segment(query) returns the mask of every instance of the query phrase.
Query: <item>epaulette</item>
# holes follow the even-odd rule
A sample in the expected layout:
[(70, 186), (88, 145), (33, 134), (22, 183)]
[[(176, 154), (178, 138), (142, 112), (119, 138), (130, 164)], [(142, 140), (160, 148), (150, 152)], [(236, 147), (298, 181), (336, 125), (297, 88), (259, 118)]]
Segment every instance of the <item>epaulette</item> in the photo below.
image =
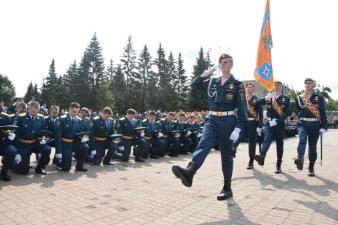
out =
[(67, 117), (67, 115), (64, 115), (60, 116), (60, 119), (66, 119)]
[(3, 112), (0, 113), (1, 114), (5, 116), (9, 116), (7, 113)]
[(97, 116), (93, 118), (93, 120), (97, 120), (101, 117)]
[(45, 116), (44, 119), (48, 119), (49, 116)]
[(37, 116), (42, 117), (44, 117), (44, 115), (38, 113)]
[(126, 120), (125, 116), (124, 118), (120, 119), (120, 121), (125, 121)]
[(142, 120), (142, 122), (147, 122), (147, 119), (143, 119), (145, 120)]
[(20, 112), (19, 117), (23, 117), (26, 116), (26, 113), (21, 113)]

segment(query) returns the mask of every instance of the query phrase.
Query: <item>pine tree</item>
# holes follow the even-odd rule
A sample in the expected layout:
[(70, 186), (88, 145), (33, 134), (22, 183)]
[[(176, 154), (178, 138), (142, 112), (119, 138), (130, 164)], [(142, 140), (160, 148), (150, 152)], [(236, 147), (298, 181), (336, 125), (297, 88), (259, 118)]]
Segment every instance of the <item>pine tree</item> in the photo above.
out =
[(0, 97), (4, 102), (4, 104), (8, 106), (12, 104), (13, 102), (13, 100), (16, 94), (14, 85), (13, 84), (8, 78), (7, 76), (3, 75), (0, 72)]
[(49, 106), (52, 104), (54, 104), (56, 100), (55, 96), (57, 81), (57, 76), (55, 66), (55, 61), (53, 58), (52, 61), (50, 65), (49, 70), (48, 76), (44, 79), (42, 86), (42, 89), (41, 100)]
[(34, 93), (34, 89), (33, 84), (34, 83), (30, 82), (27, 88), (26, 94), (24, 96), (24, 101), (27, 103), (32, 100), (35, 100)]
[(165, 52), (160, 42), (159, 48), (157, 51), (157, 57), (155, 60), (155, 64), (157, 68), (157, 71), (159, 79), (159, 94), (158, 105), (159, 109), (166, 111), (170, 110), (171, 109), (170, 102), (173, 101), (167, 94), (172, 90), (170, 82), (170, 78), (168, 74), (168, 62), (165, 57)]
[(112, 92), (115, 99), (115, 103), (117, 112), (120, 113), (124, 114), (128, 108), (128, 106), (126, 103), (128, 100), (128, 96), (126, 96), (126, 84), (124, 79), (124, 75), (120, 64), (118, 64), (116, 70), (115, 76), (113, 77), (112, 86)]
[(138, 109), (142, 112), (143, 112), (150, 109), (150, 108), (154, 107), (151, 103), (151, 98), (154, 98), (156, 95), (156, 90), (157, 92), (156, 86), (154, 89), (154, 85), (149, 85), (151, 82), (156, 84), (157, 81), (151, 81), (150, 79), (154, 77), (150, 77), (155, 73), (152, 70), (152, 66), (151, 57), (150, 53), (147, 47), (147, 45), (145, 45), (139, 56), (137, 65), (138, 75), (139, 75), (141, 88), (139, 89), (140, 93), (140, 98), (138, 102)]
[[(191, 109), (192, 111), (197, 110), (204, 110), (208, 109), (208, 107), (207, 92), (202, 92), (198, 90), (192, 89), (191, 88), (190, 95), (190, 99)], [(198, 76), (200, 76), (208, 67), (210, 62), (204, 57), (204, 52), (202, 46), (201, 48), (198, 57), (196, 60), (196, 65), (193, 66), (193, 79)]]
[(188, 110), (190, 108), (188, 104), (188, 94), (190, 85), (188, 83), (188, 78), (185, 74), (184, 63), (184, 59), (183, 61), (182, 56), (180, 52), (178, 56), (177, 67), (177, 81), (174, 87), (176, 87), (176, 92), (178, 96), (178, 109)]

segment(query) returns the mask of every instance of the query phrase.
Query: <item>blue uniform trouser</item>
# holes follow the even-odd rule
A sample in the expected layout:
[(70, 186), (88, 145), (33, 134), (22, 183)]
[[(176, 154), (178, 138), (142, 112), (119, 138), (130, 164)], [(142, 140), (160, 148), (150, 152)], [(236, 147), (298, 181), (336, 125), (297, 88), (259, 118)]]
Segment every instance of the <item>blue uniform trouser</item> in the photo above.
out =
[(7, 174), (7, 172), (11, 164), (12, 164), (15, 157), (17, 153), (17, 149), (12, 145), (0, 145), (0, 154), (2, 157), (2, 161), (3, 165), (1, 170), (1, 174)]
[(221, 154), (222, 167), (223, 175), (225, 180), (231, 179), (232, 175), (233, 168), (232, 145), (232, 141), (230, 140), (230, 136), (235, 127), (236, 121), (236, 116), (223, 116), (219, 117), (215, 116), (210, 116), (210, 119), (207, 119), (203, 129), (201, 140), (198, 145), (193, 155), (192, 160), (197, 167), (200, 168), (211, 149), (217, 141), (219, 146)]
[(179, 139), (180, 142), (179, 153), (184, 154), (186, 154), (187, 153), (189, 149), (189, 145), (191, 144), (191, 140), (190, 138), (185, 136), (181, 136)]
[(39, 167), (43, 169), (49, 163), (50, 159), (51, 147), (46, 144), (42, 145), (38, 143), (34, 143), (36, 144), (23, 144), (18, 146), (18, 152), (21, 156), (21, 160), (22, 160), (19, 164), (15, 164), (14, 169), (17, 173), (24, 174), (29, 174), (30, 157), (32, 153), (38, 154), (42, 154), (39, 158), (37, 167)]
[(124, 147), (124, 151), (122, 152), (122, 156), (121, 160), (124, 161), (128, 161), (130, 156), (131, 151), (131, 147), (134, 146), (133, 152), (136, 158), (137, 157), (144, 156), (145, 154), (145, 140), (141, 138), (134, 138), (132, 139), (122, 139), (122, 140)]
[(83, 167), (84, 162), (87, 156), (89, 149), (89, 148), (88, 144), (84, 143), (81, 143), (80, 141), (76, 141), (72, 143), (63, 142), (62, 145), (62, 161), (61, 165), (62, 169), (68, 171), (71, 169), (72, 155), (73, 151), (75, 153), (75, 157), (77, 161), (77, 163), (76, 168), (80, 168)]
[(238, 145), (240, 144), (241, 140), (244, 136), (247, 136), (248, 140), (248, 145), (249, 151), (248, 151), (250, 160), (253, 160), (256, 152), (257, 133), (256, 128), (257, 130), (258, 124), (258, 122), (256, 121), (247, 121), (245, 125), (245, 128), (241, 131), (240, 136), (236, 142), (234, 144), (234, 149), (237, 149)]
[(272, 142), (272, 141), (274, 137), (276, 141), (277, 157), (277, 162), (281, 162), (283, 155), (283, 145), (284, 135), (285, 125), (284, 123), (280, 123), (273, 127), (270, 127), (268, 123), (266, 126), (266, 128), (264, 132), (264, 140), (262, 144), (261, 155), (265, 156)]
[[(103, 160), (105, 162), (110, 162), (111, 159), (115, 149), (114, 148), (111, 141), (107, 140), (105, 141), (96, 141), (95, 144), (96, 154), (94, 157), (94, 163), (100, 164), (102, 161)], [(108, 150), (106, 154), (106, 149)]]
[(319, 133), (320, 127), (319, 122), (317, 121), (310, 122), (302, 121), (302, 123), (298, 124), (298, 128), (299, 142), (297, 149), (299, 159), (304, 159), (304, 156), (306, 148), (307, 141), (308, 141), (309, 147), (309, 161), (314, 163), (316, 161), (317, 157), (317, 142), (319, 137)]
[(170, 156), (177, 155), (179, 153), (180, 143), (180, 138), (178, 137), (173, 136), (175, 135), (168, 135), (167, 142), (167, 146), (169, 149), (169, 154)]

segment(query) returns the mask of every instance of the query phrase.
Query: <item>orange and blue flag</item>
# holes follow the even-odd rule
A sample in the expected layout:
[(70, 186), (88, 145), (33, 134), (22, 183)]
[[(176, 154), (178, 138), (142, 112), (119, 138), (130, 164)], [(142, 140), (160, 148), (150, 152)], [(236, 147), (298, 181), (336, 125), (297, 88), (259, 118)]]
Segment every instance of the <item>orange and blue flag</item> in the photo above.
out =
[(257, 61), (254, 76), (257, 82), (269, 91), (272, 91), (274, 86), (273, 71), (272, 64), (271, 51), (272, 45), (273, 47), (272, 40), (271, 32), (270, 17), (270, 2), (271, 1), (267, 0), (263, 22), (261, 30), (257, 56)]

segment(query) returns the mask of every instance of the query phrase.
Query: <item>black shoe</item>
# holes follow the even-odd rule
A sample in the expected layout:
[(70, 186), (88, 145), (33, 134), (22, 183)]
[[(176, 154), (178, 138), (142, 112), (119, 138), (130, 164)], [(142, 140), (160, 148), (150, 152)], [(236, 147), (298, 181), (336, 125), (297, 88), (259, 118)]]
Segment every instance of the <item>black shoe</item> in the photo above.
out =
[(135, 160), (135, 162), (145, 162), (145, 160), (144, 160), (140, 157), (136, 157)]
[(253, 164), (251, 164), (249, 163), (246, 169), (250, 170), (254, 168)]
[(282, 173), (281, 168), (282, 167), (276, 167), (275, 173), (277, 174), (281, 174)]
[(103, 165), (110, 165), (108, 166), (113, 165), (115, 165), (113, 163), (109, 162), (103, 162)]
[(159, 159), (159, 157), (155, 155), (150, 155), (150, 158), (153, 159)]
[(225, 200), (229, 198), (233, 197), (233, 193), (231, 189), (229, 190), (231, 191), (226, 191), (222, 190), (220, 194), (217, 196), (217, 200), (220, 201)]
[(6, 173), (7, 174), (1, 173), (1, 175), (0, 175), (2, 180), (7, 182), (11, 181), (11, 177)]
[(36, 174), (47, 175), (47, 172), (40, 168), (41, 167), (37, 167), (36, 166), (35, 171)]
[(313, 177), (315, 176), (314, 169), (309, 169), (308, 174), (308, 176)]
[(260, 166), (264, 166), (264, 164), (265, 156), (257, 155), (256, 154), (254, 158)]
[(78, 167), (77, 166), (76, 171), (86, 172), (89, 170), (87, 168), (83, 167)]
[(182, 184), (187, 187), (191, 187), (192, 186), (193, 178), (194, 174), (196, 173), (197, 169), (196, 165), (192, 162), (191, 162), (187, 165), (189, 166), (185, 169), (177, 165), (175, 165), (172, 167), (172, 171), (177, 178), (181, 179)]
[(298, 170), (303, 170), (303, 165), (304, 161), (300, 159), (299, 160), (298, 158), (294, 160), (294, 162), (296, 165)]

